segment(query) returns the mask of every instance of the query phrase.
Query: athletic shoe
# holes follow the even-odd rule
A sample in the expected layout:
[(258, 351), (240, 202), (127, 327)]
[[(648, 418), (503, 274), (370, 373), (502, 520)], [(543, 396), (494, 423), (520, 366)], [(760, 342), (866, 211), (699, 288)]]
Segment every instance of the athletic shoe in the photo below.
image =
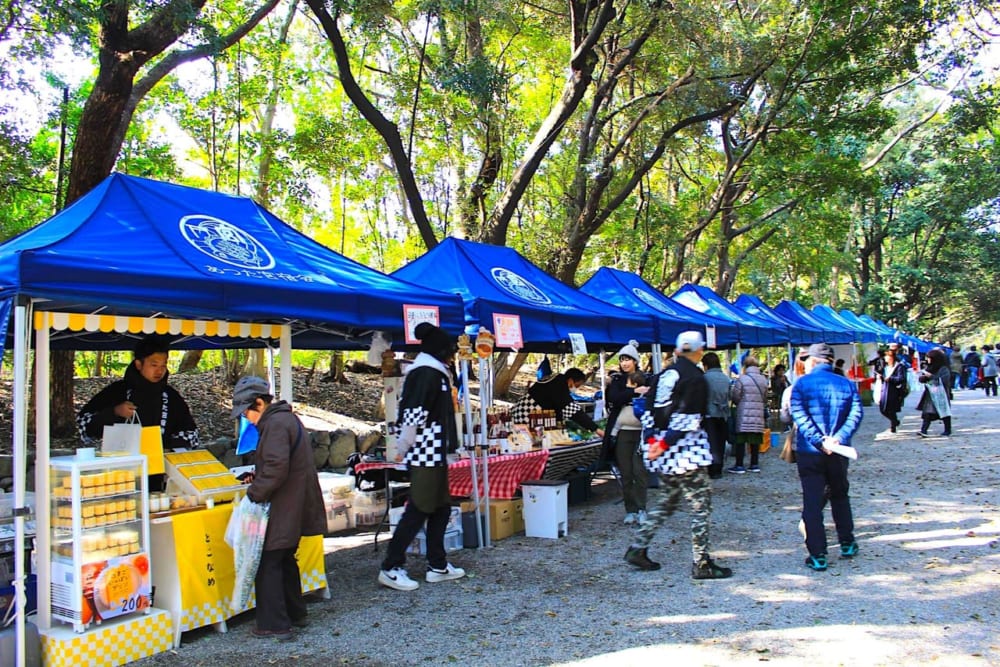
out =
[(659, 570), (661, 567), (660, 563), (655, 562), (649, 559), (647, 553), (647, 548), (638, 548), (630, 547), (625, 554), (625, 560), (630, 564), (637, 567), (642, 570), (649, 571)]
[(409, 578), (406, 570), (400, 567), (396, 567), (389, 570), (381, 570), (378, 577), (378, 583), (389, 588), (402, 591), (412, 591), (419, 587), (419, 583)]
[(648, 513), (644, 510), (639, 510), (637, 514), (637, 519), (639, 524), (645, 524), (648, 520)]
[(733, 573), (732, 569), (715, 564), (710, 558), (704, 558), (699, 562), (692, 565), (692, 577), (695, 579), (723, 579), (731, 577)]
[(816, 556), (810, 555), (805, 561), (805, 565), (809, 568), (815, 571), (825, 571), (828, 567), (826, 554)]
[(447, 563), (445, 568), (439, 569), (430, 568), (426, 573), (425, 578), (426, 582), (435, 583), (458, 579), (464, 577), (466, 573), (464, 569), (453, 566), (451, 563)]
[(638, 520), (638, 515), (632, 512), (628, 512), (625, 516), (623, 521), (624, 525), (634, 525)]
[(748, 471), (742, 466), (734, 466), (727, 469), (727, 473), (728, 472), (732, 474), (744, 474)]
[(761, 468), (757, 465), (751, 465), (748, 469), (749, 472), (754, 473), (759, 473), (761, 472)]
[(265, 639), (274, 639), (278, 641), (290, 641), (295, 638), (291, 629), (282, 631), (268, 630), (261, 630), (254, 627), (251, 631), (251, 635), (256, 638)]
[(859, 551), (859, 547), (856, 541), (849, 543), (844, 543), (840, 544), (840, 556), (843, 558), (853, 558)]
[(925, 438), (930, 437), (929, 434), (925, 431), (922, 430), (918, 433), (921, 437)]

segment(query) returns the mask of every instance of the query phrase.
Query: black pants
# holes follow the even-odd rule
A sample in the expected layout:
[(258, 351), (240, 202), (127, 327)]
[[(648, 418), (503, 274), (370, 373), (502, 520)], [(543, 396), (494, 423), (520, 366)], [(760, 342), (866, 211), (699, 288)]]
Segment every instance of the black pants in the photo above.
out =
[(256, 593), (256, 624), (258, 630), (283, 631), (290, 630), (292, 620), (304, 619), (308, 613), (302, 594), (299, 568), (295, 556), (296, 549), (263, 550), (255, 579)]
[(405, 551), (413, 541), (422, 527), (426, 524), (427, 561), (430, 568), (443, 569), (447, 566), (447, 557), (444, 545), (444, 537), (451, 514), (451, 507), (447, 505), (440, 506), (432, 513), (421, 512), (414, 502), (409, 502), (406, 506), (402, 517), (388, 545), (386, 555), (381, 567), (385, 570), (405, 566)]
[(983, 383), (984, 392), (986, 396), (997, 396), (997, 376), (984, 376)]
[(703, 427), (708, 438), (713, 459), (713, 463), (709, 467), (709, 472), (710, 476), (717, 476), (721, 474), (725, 461), (725, 448), (727, 436), (727, 422), (726, 418), (716, 417), (708, 417), (703, 420)]
[(848, 458), (834, 454), (812, 453), (799, 451), (797, 455), (797, 464), (803, 495), (803, 505), (802, 516), (806, 531), (806, 546), (809, 553), (814, 556), (827, 554), (827, 540), (823, 518), (823, 510), (828, 492), (831, 510), (840, 544), (851, 544), (854, 540), (854, 527), (852, 510), (849, 497), (848, 466)]

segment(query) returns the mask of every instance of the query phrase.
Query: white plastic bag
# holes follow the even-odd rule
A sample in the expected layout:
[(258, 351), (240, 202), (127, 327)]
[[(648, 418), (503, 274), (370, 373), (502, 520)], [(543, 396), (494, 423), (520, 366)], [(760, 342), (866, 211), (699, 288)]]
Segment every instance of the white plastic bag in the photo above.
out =
[(270, 503), (255, 503), (245, 496), (234, 506), (232, 515), (225, 534), (225, 541), (233, 548), (235, 579), (233, 593), (230, 600), (230, 609), (235, 613), (243, 611), (248, 605), (254, 586), (255, 577), (264, 543), (269, 515)]

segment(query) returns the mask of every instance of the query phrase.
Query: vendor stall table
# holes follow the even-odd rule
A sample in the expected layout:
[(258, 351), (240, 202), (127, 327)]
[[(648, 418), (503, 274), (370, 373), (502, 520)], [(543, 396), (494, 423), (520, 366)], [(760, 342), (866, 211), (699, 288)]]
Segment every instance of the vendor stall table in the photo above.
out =
[[(255, 599), (244, 609), (233, 611), (228, 607), (235, 580), (233, 552), (223, 539), (232, 511), (232, 504), (226, 503), (210, 508), (151, 519), (152, 562), (151, 567), (155, 606), (169, 611), (172, 617), (174, 647), (179, 647), (181, 632), (212, 624), (221, 632), (226, 632), (225, 620), (254, 607)], [(297, 555), (303, 592), (322, 590), (328, 598), (322, 535), (301, 538)]]
[[(490, 497), (494, 499), (512, 499), (523, 480), (540, 478), (552, 452), (547, 450), (538, 450), (529, 452), (492, 456), (488, 459), (489, 475)], [(464, 497), (472, 495), (471, 459), (461, 459), (449, 464), (449, 488), (451, 496)], [(359, 475), (365, 471), (390, 468), (405, 470), (405, 465), (385, 462), (362, 462), (355, 467), (355, 473)], [(479, 483), (480, 494), (485, 495), (482, 479)]]
[(600, 455), (602, 444), (602, 439), (596, 439), (581, 442), (577, 444), (555, 447), (549, 450), (549, 460), (540, 479), (551, 480), (563, 480), (578, 468), (588, 468), (595, 463)]

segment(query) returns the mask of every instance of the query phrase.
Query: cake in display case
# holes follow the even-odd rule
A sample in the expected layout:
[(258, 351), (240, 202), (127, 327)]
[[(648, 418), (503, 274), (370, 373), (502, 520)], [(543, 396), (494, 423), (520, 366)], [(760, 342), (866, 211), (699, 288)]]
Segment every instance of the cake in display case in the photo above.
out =
[(148, 497), (146, 456), (105, 456), (83, 460), (77, 456), (55, 457), (50, 462), (51, 516), (51, 611), (53, 619), (72, 624), (75, 632), (83, 632), (93, 623), (137, 612), (148, 613), (151, 601), (151, 584), (149, 550)]

